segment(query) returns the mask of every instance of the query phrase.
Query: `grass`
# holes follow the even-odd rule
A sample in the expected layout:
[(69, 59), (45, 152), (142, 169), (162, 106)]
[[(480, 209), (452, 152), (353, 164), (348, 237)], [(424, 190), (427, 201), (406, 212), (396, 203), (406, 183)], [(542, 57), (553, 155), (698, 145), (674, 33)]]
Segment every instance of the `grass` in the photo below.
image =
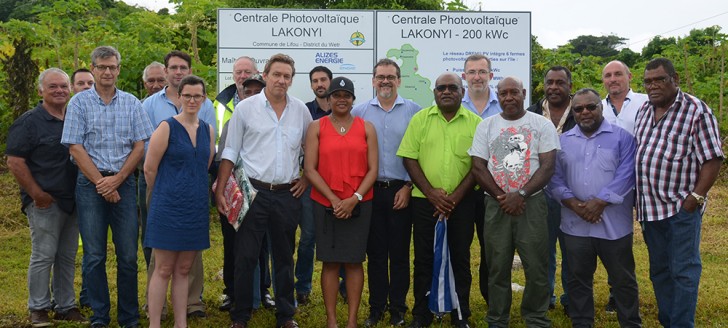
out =
[[(0, 275), (0, 327), (30, 327), (27, 317), (27, 267), (30, 254), (30, 239), (25, 216), (20, 212), (17, 186), (9, 173), (0, 171)], [(696, 327), (728, 327), (728, 282), (725, 278), (728, 274), (728, 224), (727, 215), (728, 211), (728, 186), (723, 182), (712, 189), (710, 206), (703, 220), (703, 231), (701, 247), (703, 270), (696, 319)], [(229, 314), (217, 310), (223, 285), (217, 274), (222, 265), (222, 240), (219, 224), (213, 212), (210, 225), (211, 248), (204, 252), (205, 274), (205, 289), (203, 297), (207, 305), (207, 318), (189, 320), (189, 327), (227, 327), (229, 323)], [(641, 311), (644, 327), (659, 327), (656, 304), (648, 272), (649, 268), (646, 248), (639, 229), (639, 225), (635, 224), (634, 252), (640, 293)], [(311, 304), (300, 308), (295, 318), (302, 327), (323, 327), (325, 323), (325, 313), (319, 285), (320, 263), (316, 263)], [(606, 315), (602, 309), (607, 300), (606, 271), (600, 266), (596, 272), (595, 285), (596, 327), (619, 327), (616, 315)], [(474, 277), (471, 292), (471, 302), (472, 316), (470, 320), (473, 327), (486, 327), (484, 319), (487, 308), (479, 292), (477, 278)], [(109, 246), (107, 268), (112, 297), (112, 319), (116, 314), (115, 300), (116, 296), (115, 261), (113, 246)], [(250, 327), (275, 327), (274, 311), (260, 310), (254, 314)], [(548, 312), (554, 327), (569, 327), (570, 323), (559, 304), (556, 309)], [(514, 293), (512, 311), (512, 327), (525, 327), (518, 312), (522, 293)], [(145, 303), (141, 296), (146, 283), (143, 257), (140, 250), (138, 263), (140, 304)], [(359, 314), (359, 323), (363, 322), (368, 314), (366, 282)], [(471, 272), (476, 277), (479, 251), (475, 237), (472, 250)], [(81, 250), (76, 260), (76, 293), (80, 290)], [(340, 326), (344, 326), (347, 309), (341, 302), (337, 309)], [(526, 284), (522, 270), (513, 273), (513, 281), (521, 285)], [(449, 327), (449, 318), (432, 326)], [(57, 327), (81, 327), (80, 325), (58, 324)], [(173, 327), (172, 319), (168, 319), (163, 326)], [(561, 294), (561, 284), (557, 281), (556, 293)], [(377, 327), (387, 327), (388, 318)], [(411, 307), (413, 301), (410, 294), (407, 304)], [(411, 314), (406, 319), (411, 321)]]

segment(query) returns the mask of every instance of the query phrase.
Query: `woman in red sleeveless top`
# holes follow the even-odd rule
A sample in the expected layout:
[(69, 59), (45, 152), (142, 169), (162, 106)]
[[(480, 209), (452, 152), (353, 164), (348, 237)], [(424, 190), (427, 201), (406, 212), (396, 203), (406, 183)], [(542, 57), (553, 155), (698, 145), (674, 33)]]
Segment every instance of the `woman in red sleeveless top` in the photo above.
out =
[(364, 276), (362, 263), (365, 259), (371, 212), (372, 187), (378, 173), (378, 152), (376, 134), (374, 128), (370, 123), (350, 114), (355, 97), (353, 84), (348, 78), (338, 77), (331, 81), (327, 97), (332, 109), (331, 114), (311, 123), (308, 129), (305, 144), (305, 174), (313, 186), (311, 197), (314, 201), (314, 215), (316, 227), (316, 256), (323, 264), (321, 283), (327, 317), (327, 328), (336, 327), (336, 303), (339, 280), (339, 270), (343, 266), (345, 270), (348, 307), (349, 312), (347, 324), (348, 328), (357, 327), (357, 315), (363, 286)]

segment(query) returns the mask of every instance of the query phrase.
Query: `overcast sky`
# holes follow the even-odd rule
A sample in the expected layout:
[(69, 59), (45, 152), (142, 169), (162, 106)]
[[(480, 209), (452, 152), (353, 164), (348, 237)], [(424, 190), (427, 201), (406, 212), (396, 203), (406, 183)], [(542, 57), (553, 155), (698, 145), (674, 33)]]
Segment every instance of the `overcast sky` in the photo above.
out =
[[(667, 0), (616, 0), (600, 1), (552, 0), (548, 1), (538, 0), (514, 0), (510, 1), (478, 0), (462, 0), (470, 9), (488, 11), (530, 11), (532, 15), (532, 34), (536, 35), (540, 44), (547, 48), (555, 48), (580, 35), (594, 35), (598, 36), (614, 34), (628, 39), (626, 45), (638, 53), (655, 35), (670, 36), (685, 36), (693, 29), (717, 25), (722, 27), (721, 33), (728, 33), (728, 0), (691, 0), (687, 1)], [(172, 8), (167, 0), (124, 0), (125, 2), (156, 10), (165, 7)]]

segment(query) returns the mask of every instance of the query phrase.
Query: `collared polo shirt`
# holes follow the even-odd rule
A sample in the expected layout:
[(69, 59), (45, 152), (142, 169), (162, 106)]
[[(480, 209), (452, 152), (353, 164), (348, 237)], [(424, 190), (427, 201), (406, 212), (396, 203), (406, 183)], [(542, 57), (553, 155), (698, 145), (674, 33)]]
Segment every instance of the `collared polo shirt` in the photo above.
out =
[[(471, 166), (471, 159), (467, 152), (472, 143), (476, 127), (482, 121), (480, 117), (462, 106), (458, 110), (454, 117), (448, 122), (436, 105), (421, 110), (413, 116), (401, 142), (397, 155), (401, 157), (413, 159), (418, 161), (427, 179), (434, 188), (441, 188), (449, 193), (453, 192), (470, 170)], [(411, 194), (415, 197), (425, 198), (424, 194), (416, 187)]]
[(99, 171), (119, 172), (131, 151), (135, 142), (148, 140), (153, 132), (153, 128), (148, 117), (142, 110), (141, 102), (134, 96), (126, 92), (117, 89), (110, 103), (107, 105), (98, 94), (95, 87), (72, 96), (68, 105), (61, 143), (67, 146), (74, 144), (82, 145)]
[[(142, 104), (143, 109), (150, 119), (152, 126), (156, 129), (160, 123), (168, 118), (180, 113), (181, 109), (178, 109), (175, 105), (166, 95), (167, 86), (165, 88), (146, 99)], [(212, 102), (207, 98), (205, 98), (198, 113), (198, 117), (204, 122), (212, 126), (216, 134), (218, 134), (215, 113)]]
[(411, 118), (422, 108), (419, 105), (398, 95), (391, 110), (384, 110), (381, 106), (377, 96), (368, 102), (355, 106), (352, 111), (352, 115), (360, 117), (371, 123), (375, 128), (377, 135), (379, 154), (379, 163), (378, 176), (377, 180), (383, 181), (392, 180), (399, 180), (410, 181), (409, 175), (404, 167), (402, 159), (396, 154)]
[(635, 119), (639, 110), (648, 100), (648, 95), (634, 92), (630, 89), (620, 110), (619, 113), (611, 101), (609, 95), (602, 100), (603, 114), (604, 118), (610, 123), (621, 127), (634, 136)]
[(598, 129), (588, 138), (578, 126), (562, 134), (560, 138), (561, 148), (557, 155), (555, 173), (550, 182), (549, 187), (551, 196), (558, 201), (575, 197), (582, 201), (598, 198), (610, 204), (604, 208), (601, 222), (591, 223), (584, 220), (570, 209), (562, 205), (561, 216), (561, 230), (567, 234), (580, 237), (590, 237), (611, 240), (619, 239), (633, 232), (632, 210), (634, 205), (635, 163), (635, 140), (629, 132), (604, 120)]
[(502, 109), (498, 100), (497, 95), (497, 91), (495, 87), (489, 85), (490, 95), (489, 100), (485, 108), (482, 113), (479, 113), (471, 99), (469, 94), (469, 90), (466, 90), (464, 96), (462, 100), (462, 105), (472, 112), (481, 117), (481, 119), (485, 119), (491, 116), (501, 113)]
[[(60, 143), (64, 122), (49, 114), (41, 104), (20, 116), (9, 128), (6, 147), (5, 155), (23, 158), (33, 178), (42, 190), (50, 194), (55, 200), (63, 211), (70, 214), (75, 208), (74, 196), (75, 190), (75, 181), (77, 174), (77, 167), (71, 162), (68, 148)], [(20, 191), (23, 211), (33, 200), (22, 187)]]
[(240, 156), (246, 173), (251, 178), (268, 183), (278, 184), (289, 183), (299, 177), (300, 168), (299, 161), (299, 156), (302, 152), (302, 146), (308, 125), (312, 122), (311, 115), (303, 102), (296, 98), (287, 95), (287, 103), (280, 120), (277, 116), (266, 97), (264, 89), (261, 93), (244, 99), (236, 106), (228, 125), (228, 131), (223, 152), (222, 158), (235, 163)]

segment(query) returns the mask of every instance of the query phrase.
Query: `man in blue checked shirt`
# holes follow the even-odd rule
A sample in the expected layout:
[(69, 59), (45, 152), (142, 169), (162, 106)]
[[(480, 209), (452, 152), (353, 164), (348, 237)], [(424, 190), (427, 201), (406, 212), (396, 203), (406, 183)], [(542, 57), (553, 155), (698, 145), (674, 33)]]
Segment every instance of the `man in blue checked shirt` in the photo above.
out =
[(73, 97), (68, 105), (61, 143), (68, 146), (71, 154), (80, 171), (76, 183), (76, 197), (80, 232), (83, 242), (84, 260), (87, 264), (82, 274), (88, 288), (88, 297), (93, 313), (90, 319), (92, 327), (107, 327), (110, 322), (110, 304), (107, 273), (106, 273), (107, 235), (110, 226), (117, 258), (117, 286), (124, 287), (118, 289), (118, 322), (121, 327), (139, 327), (137, 256), (137, 242), (138, 232), (136, 206), (136, 183), (133, 173), (143, 155), (144, 143), (153, 133), (152, 124), (142, 110), (141, 103), (137, 98), (116, 88), (116, 82), (120, 72), (121, 56), (117, 50), (109, 46), (100, 46), (92, 52), (91, 59), (95, 83), (94, 87)]

